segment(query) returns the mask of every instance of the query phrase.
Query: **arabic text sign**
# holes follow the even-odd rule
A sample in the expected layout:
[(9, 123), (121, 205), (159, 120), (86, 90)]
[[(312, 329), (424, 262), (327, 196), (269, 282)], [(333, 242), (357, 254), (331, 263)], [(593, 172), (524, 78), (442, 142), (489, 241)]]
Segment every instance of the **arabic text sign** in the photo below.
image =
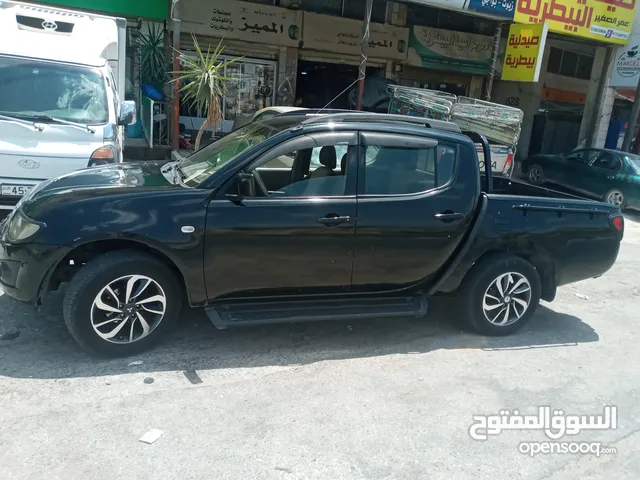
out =
[(490, 67), (493, 38), (489, 36), (478, 35), (420, 26), (414, 26), (410, 31), (408, 63), (413, 66), (448, 70), (481, 75), (487, 74)]
[(636, 88), (640, 77), (640, 35), (633, 35), (631, 37), (628, 46), (618, 48), (615, 57), (610, 86), (615, 87), (619, 87)]
[(469, 0), (467, 8), (468, 10), (487, 15), (508, 19), (513, 19), (515, 11), (516, 0)]
[(600, 41), (625, 45), (628, 41), (634, 20), (636, 0), (518, 0), (514, 20), (519, 23), (548, 23), (549, 31), (582, 37)]
[(490, 435), (496, 435), (509, 430), (542, 430), (550, 440), (557, 440), (567, 435), (576, 435), (583, 431), (590, 430), (617, 430), (617, 406), (607, 406), (603, 408), (603, 415), (581, 415), (565, 414), (564, 410), (553, 409), (549, 406), (539, 406), (537, 414), (521, 415), (518, 410), (501, 410), (497, 415), (472, 415), (474, 422), (469, 429), (469, 433), (472, 439), (486, 441)]
[[(319, 14), (304, 12), (303, 48), (307, 49), (333, 52), (346, 54), (359, 55), (361, 41), (363, 34), (363, 22), (355, 20)], [(407, 54), (408, 34), (407, 28), (371, 23), (370, 37), (367, 53), (369, 57), (387, 59), (405, 60)]]
[(508, 81), (531, 82), (537, 82), (539, 78), (548, 28), (546, 24), (527, 25), (511, 24), (505, 54), (505, 58), (501, 76), (502, 80)]
[(272, 6), (235, 1), (231, 2), (204, 2), (200, 0), (181, 0), (181, 25), (184, 32), (286, 46), (297, 46), (301, 35), (302, 13)]

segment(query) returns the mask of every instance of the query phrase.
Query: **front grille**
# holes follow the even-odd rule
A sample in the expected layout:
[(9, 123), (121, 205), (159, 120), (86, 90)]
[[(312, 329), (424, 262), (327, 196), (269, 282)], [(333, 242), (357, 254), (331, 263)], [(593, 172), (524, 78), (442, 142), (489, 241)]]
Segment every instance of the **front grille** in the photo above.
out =
[(15, 206), (18, 202), (20, 198), (21, 197), (9, 196), (4, 196), (0, 195), (0, 206), (8, 206), (15, 207)]

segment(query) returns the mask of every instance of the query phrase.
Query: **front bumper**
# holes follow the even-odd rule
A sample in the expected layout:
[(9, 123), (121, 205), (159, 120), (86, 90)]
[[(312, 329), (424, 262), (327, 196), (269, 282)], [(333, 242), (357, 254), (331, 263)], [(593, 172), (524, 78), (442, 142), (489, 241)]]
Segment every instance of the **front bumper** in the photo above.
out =
[(45, 245), (34, 243), (13, 245), (0, 242), (0, 287), (8, 295), (20, 301), (32, 304), (38, 303), (45, 281), (58, 263), (68, 251), (67, 248)]

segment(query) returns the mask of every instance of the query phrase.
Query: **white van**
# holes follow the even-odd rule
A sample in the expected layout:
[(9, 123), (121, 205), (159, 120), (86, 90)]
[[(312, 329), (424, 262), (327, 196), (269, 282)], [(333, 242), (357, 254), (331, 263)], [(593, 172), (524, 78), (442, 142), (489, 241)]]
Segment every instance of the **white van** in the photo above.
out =
[(0, 210), (10, 210), (26, 192), (41, 181), (89, 166), (122, 161), (123, 125), (135, 122), (135, 102), (124, 102), (126, 43), (126, 20), (36, 5), (0, 0)]

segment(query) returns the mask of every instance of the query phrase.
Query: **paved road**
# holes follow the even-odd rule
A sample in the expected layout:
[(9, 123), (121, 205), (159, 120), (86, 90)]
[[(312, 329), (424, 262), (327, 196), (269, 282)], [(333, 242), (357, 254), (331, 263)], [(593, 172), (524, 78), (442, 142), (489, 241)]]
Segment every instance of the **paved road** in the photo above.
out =
[[(509, 338), (487, 339), (461, 331), (455, 319), (449, 317), (446, 302), (437, 302), (429, 319), (276, 326), (216, 332), (204, 317), (193, 313), (162, 347), (132, 360), (97, 361), (82, 354), (68, 337), (56, 313), (35, 315), (31, 309), (0, 295), (0, 335), (20, 331), (18, 338), (0, 341), (0, 478), (5, 479), (272, 479), (445, 479), (640, 478), (640, 350), (638, 346), (640, 299), (640, 216), (627, 221), (627, 232), (617, 265), (606, 276), (560, 289), (556, 302), (544, 305), (526, 330)], [(542, 431), (508, 431), (482, 442), (471, 439), (468, 432), (474, 413), (496, 414), (502, 407), (532, 414), (538, 405), (549, 405), (569, 413), (598, 414), (606, 404), (618, 406), (618, 429), (583, 433), (569, 440), (601, 442), (618, 450), (616, 455), (541, 455), (531, 458), (518, 452), (519, 442), (546, 440)], [(139, 442), (138, 438), (155, 427), (165, 433), (152, 446)], [(129, 366), (136, 359), (144, 363)]]

